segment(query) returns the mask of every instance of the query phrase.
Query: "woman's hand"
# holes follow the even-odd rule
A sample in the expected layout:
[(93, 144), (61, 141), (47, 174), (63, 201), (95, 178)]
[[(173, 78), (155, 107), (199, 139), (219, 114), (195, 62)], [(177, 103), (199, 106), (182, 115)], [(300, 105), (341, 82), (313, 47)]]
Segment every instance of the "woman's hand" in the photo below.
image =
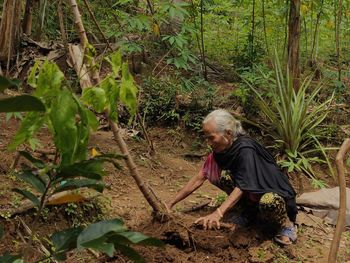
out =
[(195, 221), (195, 225), (196, 224), (202, 221), (203, 228), (205, 229), (205, 230), (214, 228), (215, 227), (218, 229), (220, 229), (220, 220), (222, 217), (222, 216), (217, 210), (211, 214), (204, 217), (201, 217)]

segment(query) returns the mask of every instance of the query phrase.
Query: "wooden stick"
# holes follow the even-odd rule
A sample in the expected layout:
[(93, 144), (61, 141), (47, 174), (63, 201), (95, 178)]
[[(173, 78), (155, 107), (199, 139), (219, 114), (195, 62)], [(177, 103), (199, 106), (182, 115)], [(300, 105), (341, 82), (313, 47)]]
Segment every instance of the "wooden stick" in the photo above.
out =
[(180, 211), (183, 213), (193, 212), (201, 209), (208, 205), (211, 201), (212, 200), (207, 200), (209, 201), (206, 201), (198, 205), (190, 207), (191, 208), (186, 208)]
[(97, 27), (99, 31), (102, 36), (102, 37), (111, 51), (113, 52), (114, 51), (108, 40), (105, 35), (97, 21), (87, 1), (88, 0), (83, 0), (86, 7), (87, 8), (90, 15), (93, 21)]
[(345, 225), (346, 203), (346, 184), (344, 164), (344, 159), (350, 149), (350, 139), (348, 138), (344, 140), (344, 141), (340, 149), (337, 154), (336, 159), (336, 163), (338, 176), (339, 192), (339, 209), (337, 222), (336, 227), (331, 245), (328, 259), (328, 263), (332, 263), (336, 262), (337, 254), (342, 233), (344, 229)]

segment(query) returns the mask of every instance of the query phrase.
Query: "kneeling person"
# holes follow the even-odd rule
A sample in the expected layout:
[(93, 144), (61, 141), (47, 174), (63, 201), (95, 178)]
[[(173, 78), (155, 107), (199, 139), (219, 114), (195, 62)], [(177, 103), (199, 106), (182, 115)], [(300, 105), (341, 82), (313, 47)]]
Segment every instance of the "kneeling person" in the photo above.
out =
[[(203, 130), (208, 143), (213, 151), (207, 158), (199, 174), (195, 176), (180, 190), (172, 201), (168, 205), (169, 210), (177, 203), (185, 198), (201, 186), (206, 180), (228, 193), (228, 197), (215, 212), (204, 217), (199, 218), (195, 223), (202, 223), (205, 229), (215, 226), (220, 227), (220, 220), (226, 212), (239, 203), (244, 206), (243, 210), (251, 216), (260, 218), (270, 224), (278, 226), (280, 230), (275, 237), (275, 241), (286, 245), (296, 241), (297, 233), (294, 223), (296, 218), (297, 210), (295, 198), (296, 194), (286, 175), (281, 172), (274, 159), (267, 149), (250, 137), (246, 136), (241, 124), (231, 114), (224, 110), (215, 110), (206, 117), (203, 122)], [(228, 178), (220, 174), (223, 169), (229, 173)]]

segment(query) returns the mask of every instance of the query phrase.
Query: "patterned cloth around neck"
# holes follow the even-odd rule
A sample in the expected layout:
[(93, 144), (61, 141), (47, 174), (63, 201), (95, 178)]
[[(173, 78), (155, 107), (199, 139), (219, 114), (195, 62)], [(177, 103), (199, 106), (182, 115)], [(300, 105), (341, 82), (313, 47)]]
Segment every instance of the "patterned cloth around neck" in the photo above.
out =
[(227, 172), (229, 171), (222, 171), (222, 170), (218, 165), (214, 158), (213, 154), (212, 153), (208, 155), (208, 156), (202, 167), (202, 174), (209, 182), (225, 192), (227, 193), (225, 194), (230, 194), (233, 190), (235, 186), (233, 181), (230, 175)]

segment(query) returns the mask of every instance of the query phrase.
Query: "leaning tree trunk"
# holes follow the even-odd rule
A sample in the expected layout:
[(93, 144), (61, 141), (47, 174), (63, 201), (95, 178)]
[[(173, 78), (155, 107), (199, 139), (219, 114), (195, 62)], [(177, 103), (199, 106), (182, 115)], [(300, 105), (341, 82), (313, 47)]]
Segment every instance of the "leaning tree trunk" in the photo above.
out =
[(293, 86), (294, 90), (298, 91), (300, 84), (300, 66), (299, 59), (300, 37), (300, 0), (290, 0), (290, 11), (288, 27), (289, 30), (288, 35), (288, 63), (289, 73), (293, 80)]
[(16, 52), (20, 38), (21, 6), (22, 5), (21, 0), (5, 0), (3, 6), (2, 17), (0, 25), (0, 61), (7, 61), (7, 71), (9, 67), (9, 60)]
[[(118, 125), (109, 118), (109, 112), (106, 110), (105, 114), (108, 120), (114, 136), (114, 138), (118, 145), (123, 155), (125, 155), (125, 161), (131, 175), (134, 179), (137, 185), (147, 201), (152, 208), (154, 212), (157, 216), (161, 215), (167, 218), (166, 213), (166, 208), (159, 202), (149, 186), (145, 183), (140, 175), (126, 144), (120, 133)], [(86, 35), (76, 0), (70, 0), (71, 7), (73, 12), (75, 23), (79, 32), (80, 39), (84, 47), (88, 44)], [(97, 72), (98, 80), (99, 82), (99, 76)], [(94, 69), (97, 67), (93, 67), (93, 71)]]

